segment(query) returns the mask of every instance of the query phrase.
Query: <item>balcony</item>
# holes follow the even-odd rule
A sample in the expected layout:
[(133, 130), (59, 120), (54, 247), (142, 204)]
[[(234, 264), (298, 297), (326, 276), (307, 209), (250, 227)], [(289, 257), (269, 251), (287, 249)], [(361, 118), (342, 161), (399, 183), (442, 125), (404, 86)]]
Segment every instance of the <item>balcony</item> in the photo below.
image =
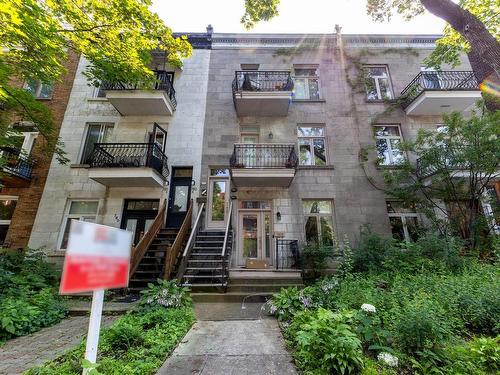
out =
[(420, 72), (401, 93), (402, 106), (407, 115), (439, 115), (456, 111), (462, 112), (470, 108), (481, 96), (478, 83), (472, 71), (428, 71), (424, 72)]
[(433, 159), (432, 163), (424, 162), (423, 163), (422, 158), (417, 159), (416, 166), (416, 172), (417, 176), (421, 179), (425, 179), (434, 175), (440, 171), (452, 171), (455, 177), (460, 177), (467, 176), (467, 171), (469, 168), (469, 163), (464, 156), (459, 153), (450, 150), (449, 154), (444, 157), (439, 158), (439, 160)]
[(109, 101), (122, 116), (145, 116), (149, 115), (162, 116), (171, 116), (175, 110), (177, 104), (175, 96), (175, 92), (171, 80), (172, 75), (164, 71), (156, 71), (156, 80), (150, 90), (144, 88), (138, 84), (128, 84), (119, 82), (115, 83), (104, 83), (103, 88)]
[(294, 178), (298, 162), (298, 158), (293, 144), (235, 144), (233, 153), (230, 159), (230, 168), (232, 179), (235, 185), (241, 187), (288, 187)]
[(234, 105), (238, 116), (286, 116), (288, 113), (289, 105), (291, 100), (293, 87), (293, 81), (288, 71), (236, 71), (232, 86)]
[(106, 186), (111, 187), (162, 187), (169, 173), (167, 162), (167, 158), (158, 145), (154, 143), (96, 143), (94, 149), (87, 161), (90, 167), (89, 172), (89, 178)]
[(4, 161), (3, 165), (1, 166), (2, 172), (1, 182), (4, 187), (26, 187), (30, 185), (33, 167), (34, 163), (30, 158), (23, 155), (17, 150), (10, 147), (4, 147), (0, 152)]

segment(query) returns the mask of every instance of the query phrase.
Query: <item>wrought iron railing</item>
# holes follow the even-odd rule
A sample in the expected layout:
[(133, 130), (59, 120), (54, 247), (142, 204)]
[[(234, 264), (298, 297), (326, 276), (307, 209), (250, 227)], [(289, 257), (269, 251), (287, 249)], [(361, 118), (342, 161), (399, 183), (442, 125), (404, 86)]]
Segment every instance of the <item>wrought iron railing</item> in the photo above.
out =
[(275, 267), (277, 269), (301, 269), (301, 260), (298, 242), (298, 240), (280, 239), (276, 239)]
[(233, 153), (230, 159), (230, 166), (233, 168), (273, 168), (296, 168), (298, 164), (298, 158), (293, 144), (235, 144)]
[(416, 173), (419, 178), (426, 178), (431, 176), (435, 174), (439, 171), (450, 170), (465, 170), (469, 168), (470, 164), (469, 162), (459, 155), (459, 153), (450, 150), (450, 152), (442, 155), (438, 158), (433, 158), (432, 162), (428, 162), (427, 160), (423, 161), (422, 158), (417, 159), (416, 164)]
[(160, 173), (165, 179), (169, 174), (167, 158), (157, 143), (96, 143), (92, 152), (86, 162), (92, 168), (118, 168), (141, 167), (148, 167), (153, 169)]
[[(164, 71), (154, 71), (156, 79), (151, 88), (149, 89), (156, 90), (165, 91), (174, 109), (175, 109), (177, 104), (175, 94), (175, 90), (172, 83), (172, 73)], [(139, 82), (134, 83), (118, 82), (104, 82), (102, 86), (103, 90), (141, 90), (145, 89), (144, 85)]]
[(401, 104), (403, 108), (408, 107), (423, 91), (455, 91), (459, 90), (463, 91), (478, 90), (479, 86), (476, 77), (472, 71), (427, 71), (423, 72), (420, 72), (406, 87), (401, 93), (402, 100)]
[(0, 150), (1, 157), (3, 160), (1, 168), (3, 172), (26, 180), (31, 180), (31, 177), (34, 164), (33, 160), (21, 154), (20, 151), (9, 147), (5, 147)]
[(289, 71), (236, 71), (234, 80), (233, 81), (233, 94), (238, 91), (264, 92), (292, 91), (294, 85)]

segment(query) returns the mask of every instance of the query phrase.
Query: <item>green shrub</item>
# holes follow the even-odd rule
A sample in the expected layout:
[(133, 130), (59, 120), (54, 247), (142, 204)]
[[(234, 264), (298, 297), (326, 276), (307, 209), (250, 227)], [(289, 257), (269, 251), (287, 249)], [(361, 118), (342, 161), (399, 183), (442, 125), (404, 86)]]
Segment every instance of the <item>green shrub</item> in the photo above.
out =
[(166, 280), (158, 279), (156, 283), (149, 283), (146, 290), (141, 291), (142, 295), (139, 302), (139, 305), (144, 308), (154, 308), (158, 306), (169, 308), (170, 307), (177, 308), (191, 305), (192, 301), (188, 288), (179, 286), (175, 280)]
[(269, 303), (270, 307), (270, 312), (277, 317), (278, 321), (289, 321), (299, 312), (304, 310), (304, 305), (301, 300), (301, 296), (303, 296), (302, 291), (295, 287), (290, 287), (288, 288), (282, 288), (279, 293), (274, 294), (272, 298)]
[(286, 336), (290, 342), (292, 348), (292, 354), (300, 368), (307, 374), (329, 374), (333, 373), (350, 374), (359, 371), (363, 366), (363, 359), (361, 342), (352, 328), (354, 312), (335, 313), (326, 309), (320, 308), (314, 311), (305, 311), (297, 315), (287, 330)]
[(105, 335), (103, 335), (103, 340), (104, 340), (116, 351), (124, 351), (136, 346), (142, 345), (144, 338), (142, 337), (143, 331), (142, 327), (137, 325), (133, 325), (129, 323), (119, 322), (112, 326), (109, 330), (107, 330)]
[(323, 275), (324, 271), (328, 264), (328, 262), (333, 256), (333, 246), (324, 245), (320, 245), (315, 243), (310, 243), (303, 247), (302, 256), (302, 263), (304, 278), (309, 279), (316, 279)]
[(389, 250), (393, 245), (393, 241), (374, 233), (372, 233), (370, 229), (365, 228), (361, 233), (361, 237), (357, 247), (354, 251), (353, 258), (353, 270), (356, 272), (364, 272), (381, 270), (384, 261)]

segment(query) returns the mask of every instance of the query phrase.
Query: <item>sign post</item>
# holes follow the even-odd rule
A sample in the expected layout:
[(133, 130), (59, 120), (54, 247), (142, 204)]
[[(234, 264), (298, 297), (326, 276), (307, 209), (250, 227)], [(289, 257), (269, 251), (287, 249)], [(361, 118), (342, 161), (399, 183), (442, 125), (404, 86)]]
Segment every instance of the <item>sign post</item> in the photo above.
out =
[(86, 346), (85, 359), (92, 363), (96, 363), (99, 336), (105, 289), (128, 287), (130, 264), (130, 252), (132, 241), (132, 232), (112, 227), (82, 221), (72, 220), (61, 280), (60, 294), (79, 293), (93, 291), (91, 310)]

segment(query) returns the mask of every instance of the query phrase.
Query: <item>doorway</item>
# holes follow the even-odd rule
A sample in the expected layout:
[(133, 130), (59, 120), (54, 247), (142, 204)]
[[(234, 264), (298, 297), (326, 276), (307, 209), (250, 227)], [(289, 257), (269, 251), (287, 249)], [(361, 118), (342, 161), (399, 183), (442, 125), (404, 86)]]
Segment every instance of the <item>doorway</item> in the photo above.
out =
[(209, 177), (209, 192), (208, 196), (209, 198), (208, 203), (207, 228), (220, 229), (225, 228), (228, 217), (229, 187), (229, 178), (225, 177)]
[(123, 214), (122, 216), (121, 229), (125, 229), (133, 233), (133, 246), (137, 245), (141, 238), (149, 229), (158, 213), (159, 207), (159, 200), (151, 199), (144, 199), (140, 200), (136, 199), (126, 199), (125, 201)]
[(188, 211), (191, 197), (192, 175), (192, 167), (174, 167), (173, 169), (170, 187), (166, 223), (166, 228), (180, 228)]
[(240, 265), (248, 265), (250, 261), (259, 261), (256, 263), (269, 266), (272, 262), (272, 231), (271, 210), (268, 202), (264, 201), (244, 201), (240, 203), (238, 228), (239, 230), (239, 248), (240, 257), (239, 261)]

